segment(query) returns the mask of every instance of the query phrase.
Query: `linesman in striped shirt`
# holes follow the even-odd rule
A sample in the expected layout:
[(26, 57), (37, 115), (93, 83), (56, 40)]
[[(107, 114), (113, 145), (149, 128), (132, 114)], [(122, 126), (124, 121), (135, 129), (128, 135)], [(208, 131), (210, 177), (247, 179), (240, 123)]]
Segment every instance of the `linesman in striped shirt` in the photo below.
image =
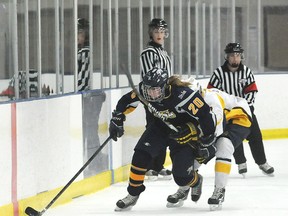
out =
[(83, 18), (79, 18), (78, 21), (78, 51), (77, 55), (78, 67), (78, 78), (77, 91), (85, 91), (89, 90), (90, 86), (89, 87), (90, 77), (90, 57), (89, 36), (89, 21)]
[[(165, 20), (158, 18), (153, 18), (148, 25), (149, 42), (145, 48), (141, 53), (140, 57), (141, 69), (141, 80), (146, 74), (146, 73), (154, 68), (162, 69), (167, 71), (170, 78), (171, 74), (171, 60), (167, 52), (163, 47), (165, 39), (169, 36), (168, 30), (168, 26)], [(154, 159), (149, 170), (147, 171), (146, 175), (149, 180), (157, 180), (160, 175), (163, 178), (168, 180), (172, 179), (172, 172), (169, 170), (164, 168), (164, 165), (166, 157), (166, 151), (163, 151), (156, 157)], [(146, 128), (156, 119), (145, 107), (146, 115), (146, 123), (147, 121)]]
[[(211, 76), (208, 84), (208, 88), (216, 88), (227, 93), (241, 97), (246, 99), (250, 107), (252, 114), (253, 122), (251, 126), (251, 132), (247, 138), (253, 158), (254, 158), (255, 162), (263, 172), (268, 175), (272, 175), (275, 169), (267, 163), (261, 132), (259, 126), (256, 116), (254, 113), (254, 104), (256, 95), (258, 91), (254, 76), (252, 70), (241, 62), (244, 58), (244, 50), (239, 43), (230, 43), (226, 45), (225, 51), (225, 60), (224, 64), (216, 69)], [(243, 145), (241, 145), (235, 150), (234, 155), (235, 160), (238, 165), (238, 172), (245, 177), (247, 171), (247, 167), (246, 160), (244, 153)]]

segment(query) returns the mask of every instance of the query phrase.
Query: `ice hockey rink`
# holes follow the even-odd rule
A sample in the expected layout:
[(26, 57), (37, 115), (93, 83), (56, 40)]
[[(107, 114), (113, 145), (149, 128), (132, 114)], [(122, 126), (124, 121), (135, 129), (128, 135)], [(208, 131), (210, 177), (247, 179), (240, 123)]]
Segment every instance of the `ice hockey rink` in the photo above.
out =
[(176, 192), (177, 188), (173, 180), (145, 181), (146, 190), (140, 197), (137, 204), (133, 207), (131, 211), (119, 212), (114, 211), (116, 201), (121, 198), (127, 195), (126, 186), (127, 188), (127, 182), (118, 183), (93, 194), (77, 198), (67, 204), (48, 209), (44, 214), (48, 216), (81, 216), (104, 215), (190, 215), (205, 216), (209, 215), (234, 216), (238, 215), (245, 216), (266, 216), (270, 215), (281, 216), (288, 216), (288, 156), (287, 158), (288, 142), (287, 138), (277, 140), (265, 140), (265, 145), (266, 155), (269, 163), (276, 169), (273, 177), (264, 175), (255, 163), (251, 155), (250, 149), (247, 143), (244, 144), (248, 167), (248, 172), (245, 179), (237, 173), (237, 166), (233, 164), (231, 174), (226, 189), (225, 202), (223, 203), (222, 210), (214, 211), (210, 211), (207, 202), (208, 198), (212, 195), (214, 184), (214, 161), (202, 166), (199, 171), (204, 177), (202, 196), (197, 203), (193, 203), (190, 198), (190, 194), (182, 207), (178, 208), (166, 208), (166, 199), (168, 195)]

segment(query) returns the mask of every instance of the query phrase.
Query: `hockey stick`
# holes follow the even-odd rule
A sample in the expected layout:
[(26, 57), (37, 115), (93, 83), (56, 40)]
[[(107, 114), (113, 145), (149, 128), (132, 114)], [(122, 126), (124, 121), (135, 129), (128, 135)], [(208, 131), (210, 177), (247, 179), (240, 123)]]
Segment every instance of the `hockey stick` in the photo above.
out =
[(149, 111), (155, 116), (159, 118), (171, 129), (177, 132), (178, 132), (178, 130), (175, 126), (170, 123), (166, 121), (165, 120), (165, 119), (161, 114), (156, 108), (152, 106), (152, 104), (147, 101), (139, 92), (135, 86), (131, 75), (127, 70), (124, 70), (128, 79), (128, 81), (132, 89), (136, 94), (140, 100), (141, 101), (147, 106)]
[(79, 175), (91, 162), (106, 145), (110, 140), (112, 138), (109, 136), (104, 142), (96, 151), (88, 160), (79, 170), (71, 179), (62, 189), (50, 202), (41, 212), (39, 212), (31, 207), (27, 207), (25, 210), (25, 213), (30, 216), (40, 216), (44, 214), (53, 204), (62, 194), (72, 183)]

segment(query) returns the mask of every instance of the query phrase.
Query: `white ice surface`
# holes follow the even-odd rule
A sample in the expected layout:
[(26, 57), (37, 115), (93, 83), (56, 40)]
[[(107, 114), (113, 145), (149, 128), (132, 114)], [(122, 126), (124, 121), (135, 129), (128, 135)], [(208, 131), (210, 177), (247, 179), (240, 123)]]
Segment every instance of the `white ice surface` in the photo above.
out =
[(224, 216), (272, 216), (288, 216), (288, 139), (266, 141), (264, 140), (267, 160), (275, 169), (274, 177), (267, 176), (262, 173), (254, 162), (247, 142), (244, 147), (248, 166), (248, 172), (245, 179), (237, 173), (237, 166), (233, 164), (231, 173), (226, 190), (225, 202), (223, 203), (222, 210), (218, 211), (210, 211), (207, 202), (208, 198), (212, 195), (214, 182), (214, 160), (200, 168), (200, 172), (204, 177), (202, 198), (195, 204), (188, 198), (182, 207), (178, 208), (166, 208), (166, 199), (168, 195), (173, 193), (178, 189), (173, 180), (168, 181), (160, 180), (154, 182), (148, 181), (145, 182), (146, 188), (145, 192), (141, 194), (137, 204), (133, 207), (131, 211), (119, 212), (114, 211), (116, 201), (121, 198), (127, 195), (126, 187), (128, 182), (119, 183), (111, 186), (96, 193), (78, 198), (64, 205), (48, 209), (45, 213), (45, 216), (81, 216), (104, 215), (186, 215), (192, 215), (203, 216), (211, 215), (215, 216), (219, 215)]

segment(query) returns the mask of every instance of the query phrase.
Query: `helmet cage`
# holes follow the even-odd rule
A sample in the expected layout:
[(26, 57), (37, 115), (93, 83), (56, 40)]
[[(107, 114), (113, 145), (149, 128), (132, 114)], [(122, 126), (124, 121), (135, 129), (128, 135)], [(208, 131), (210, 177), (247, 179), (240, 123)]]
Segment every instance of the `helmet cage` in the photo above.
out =
[(167, 22), (166, 24), (165, 20), (157, 18), (153, 18), (155, 19), (152, 19), (148, 26), (148, 33), (151, 38), (153, 34), (153, 32), (156, 28), (159, 32), (164, 32), (164, 37), (167, 38), (169, 37), (169, 32)]
[[(234, 52), (235, 53), (239, 53), (241, 57), (241, 60), (244, 60), (245, 58), (244, 53)], [(232, 53), (226, 53), (224, 57), (226, 61), (227, 60), (228, 60), (229, 57), (230, 56), (228, 55)]]
[(166, 70), (155, 68), (154, 68), (147, 72), (143, 78), (142, 90), (144, 98), (149, 101), (154, 102), (160, 102), (165, 96), (165, 89), (168, 78), (168, 73)]
[(159, 87), (154, 87), (143, 84), (142, 87), (143, 95), (146, 100), (152, 102), (158, 102), (162, 101), (165, 96), (165, 84), (163, 87), (157, 86)]
[(225, 54), (225, 60), (228, 60), (229, 54), (234, 53), (240, 53), (241, 57), (241, 60), (245, 59), (244, 58), (244, 49), (242, 48), (240, 43), (231, 43), (227, 44), (224, 50)]

